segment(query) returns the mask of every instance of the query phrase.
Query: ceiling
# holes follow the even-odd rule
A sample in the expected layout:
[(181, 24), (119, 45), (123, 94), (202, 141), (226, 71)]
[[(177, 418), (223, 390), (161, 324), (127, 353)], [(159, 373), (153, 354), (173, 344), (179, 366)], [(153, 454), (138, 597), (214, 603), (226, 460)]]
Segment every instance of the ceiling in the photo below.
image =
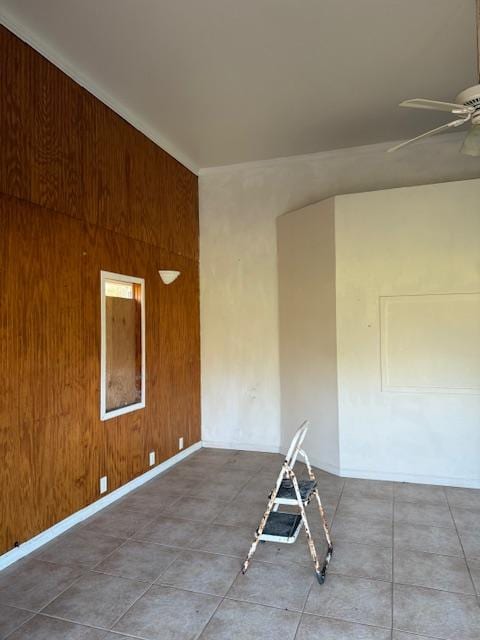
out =
[(474, 0), (28, 0), (0, 0), (0, 20), (192, 169), (308, 153), (407, 138), (445, 121), (445, 114), (399, 109), (396, 104), (409, 96), (451, 101), (461, 89), (476, 83)]

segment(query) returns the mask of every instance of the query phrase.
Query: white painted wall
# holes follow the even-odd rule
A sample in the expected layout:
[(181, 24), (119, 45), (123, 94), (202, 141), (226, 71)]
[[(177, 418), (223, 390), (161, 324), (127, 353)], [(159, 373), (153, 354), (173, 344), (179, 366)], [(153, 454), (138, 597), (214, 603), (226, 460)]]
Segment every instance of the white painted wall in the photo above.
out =
[(340, 439), (340, 463), (342, 475), (432, 482), (480, 487), (480, 180), (459, 182), (335, 197), (338, 382)]
[(438, 137), (396, 154), (385, 154), (386, 145), (380, 145), (200, 171), (200, 200), (201, 333), (202, 351), (202, 427), (204, 440), (208, 443), (266, 449), (280, 446), (280, 397), (278, 335), (277, 258), (275, 219), (280, 215), (334, 195), (394, 187), (476, 177), (480, 176), (480, 160), (457, 154), (463, 136), (456, 133)]
[(282, 448), (286, 450), (296, 429), (307, 418), (311, 424), (304, 444), (313, 464), (339, 474), (339, 450), (336, 337), (335, 250), (335, 197), (320, 202), (277, 218), (278, 254), (279, 314), (281, 403), (281, 428)]

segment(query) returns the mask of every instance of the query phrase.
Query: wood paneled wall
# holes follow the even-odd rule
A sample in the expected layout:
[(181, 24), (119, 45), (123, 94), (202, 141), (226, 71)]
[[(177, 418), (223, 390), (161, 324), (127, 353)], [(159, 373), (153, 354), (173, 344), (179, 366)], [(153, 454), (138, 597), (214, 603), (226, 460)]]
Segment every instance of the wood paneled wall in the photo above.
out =
[[(200, 440), (200, 371), (198, 255), (198, 178), (6, 29), (0, 26), (0, 425), (0, 554), (8, 550), (99, 498), (99, 477), (107, 474), (110, 491), (148, 470), (148, 452), (155, 449), (158, 463), (178, 452), (178, 438), (183, 435), (186, 447)], [(100, 269), (146, 278), (146, 408), (101, 423), (99, 416), (100, 358)], [(182, 275), (168, 288), (160, 281), (159, 268), (179, 269)]]

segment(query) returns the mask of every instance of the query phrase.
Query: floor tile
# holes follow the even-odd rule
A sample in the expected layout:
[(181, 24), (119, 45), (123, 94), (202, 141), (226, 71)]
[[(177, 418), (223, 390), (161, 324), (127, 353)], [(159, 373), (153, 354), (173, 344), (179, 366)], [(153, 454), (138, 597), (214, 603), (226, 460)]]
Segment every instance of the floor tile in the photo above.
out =
[(393, 502), (390, 500), (385, 500), (377, 498), (352, 497), (343, 495), (337, 507), (337, 515), (356, 516), (361, 516), (367, 518), (393, 518)]
[(117, 633), (112, 631), (113, 632), (105, 632), (105, 635), (101, 637), (101, 640), (138, 640), (138, 638), (134, 638), (133, 636), (122, 634)]
[(320, 492), (320, 496), (322, 505), (327, 504), (337, 507), (340, 500), (340, 493), (334, 491), (330, 491), (324, 490)]
[(382, 481), (361, 479), (347, 478), (343, 490), (343, 495), (349, 497), (364, 497), (368, 498), (393, 499), (393, 483)]
[(212, 523), (215, 518), (224, 510), (228, 503), (225, 501), (206, 499), (194, 497), (183, 498), (172, 507), (163, 511), (167, 515), (173, 515), (176, 517), (208, 524)]
[(475, 588), (478, 595), (480, 595), (480, 560), (469, 560), (467, 563), (470, 571)]
[(176, 498), (189, 494), (190, 490), (197, 484), (198, 479), (190, 477), (192, 476), (182, 474), (180, 468), (176, 473), (168, 472), (155, 479), (155, 483), (160, 487), (163, 492), (171, 494), (172, 498)]
[(138, 540), (143, 540), (155, 542), (169, 546), (184, 547), (192, 547), (204, 533), (205, 529), (205, 524), (191, 521), (178, 519), (168, 516), (161, 516), (135, 533), (134, 538)]
[(344, 541), (334, 541), (334, 552), (328, 572), (346, 575), (392, 581), (392, 549), (377, 546), (373, 546)]
[(197, 540), (195, 543), (195, 548), (216, 553), (235, 556), (241, 558), (245, 558), (254, 538), (254, 527), (229, 526), (217, 524), (208, 527)]
[(0, 605), (0, 640), (3, 640), (12, 632), (34, 615), (32, 612), (17, 608), (12, 607), (5, 605)]
[[(339, 498), (332, 496), (332, 494), (326, 492), (320, 496), (323, 509), (327, 512), (327, 521), (331, 523), (334, 512), (338, 509), (339, 502)], [(319, 511), (318, 507), (318, 503), (313, 499), (307, 507), (306, 511), (310, 521), (314, 524), (316, 522), (321, 523)]]
[(294, 564), (278, 565), (264, 563), (254, 560), (245, 575), (240, 574), (236, 579), (227, 595), (228, 598), (236, 599), (261, 604), (275, 606), (280, 608), (301, 611), (308, 595), (308, 591), (314, 580), (314, 573), (312, 568)]
[(480, 489), (463, 488), (455, 487), (446, 487), (446, 493), (449, 504), (454, 507), (478, 510), (480, 511)]
[(478, 533), (480, 529), (480, 511), (476, 510), (453, 507), (452, 512), (456, 527), (461, 532), (469, 531)]
[(158, 578), (157, 583), (192, 591), (222, 596), (226, 594), (241, 569), (241, 561), (235, 558), (203, 552), (183, 551), (167, 569)]
[[(345, 481), (344, 479), (332, 476), (327, 479), (323, 479), (317, 476), (317, 485), (320, 492), (321, 497), (326, 494), (329, 494), (338, 498), (339, 498), (342, 493), (344, 489)], [(366, 497), (370, 497), (368, 494)], [(383, 497), (382, 495), (379, 497)], [(387, 494), (387, 498), (389, 497)]]
[(147, 584), (113, 576), (89, 572), (45, 608), (45, 613), (71, 621), (96, 626), (109, 628), (135, 601), (148, 588)]
[(391, 640), (391, 630), (342, 621), (319, 617), (308, 614), (303, 614), (301, 620), (297, 635), (295, 640)]
[(149, 640), (192, 640), (198, 636), (216, 609), (221, 599), (213, 596), (178, 590), (173, 588), (153, 585), (135, 604), (117, 623), (113, 629)]
[(402, 548), (454, 556), (463, 557), (463, 553), (459, 538), (454, 528), (449, 528), (403, 522), (396, 522), (394, 525), (394, 544), (395, 548)]
[[(142, 515), (143, 524), (159, 515), (182, 499), (182, 496), (169, 494), (170, 495), (157, 494), (152, 491), (143, 491), (125, 497), (117, 508), (128, 512), (141, 513)], [(122, 523), (122, 518), (119, 512), (118, 517), (119, 522)], [(126, 522), (129, 522), (126, 516), (125, 518)]]
[(35, 559), (28, 559), (10, 567), (0, 574), (0, 602), (36, 611), (40, 609), (66, 589), (78, 578), (82, 575), (83, 570), (76, 567), (65, 566), (49, 563)]
[(401, 585), (394, 585), (394, 620), (393, 625), (396, 629), (447, 640), (478, 640), (480, 625), (480, 610), (476, 597), (451, 593), (424, 588)]
[(208, 447), (204, 447), (195, 453), (193, 457), (196, 459), (205, 459), (209, 461), (220, 460), (224, 463), (236, 455), (237, 450), (233, 449), (219, 448)]
[[(250, 546), (283, 460), (282, 455), (253, 452), (205, 449), (160, 475), (0, 575), (0, 640), (50, 640), (112, 640), (140, 638), (147, 640), (250, 640), (278, 637), (295, 640), (480, 640), (480, 610), (473, 592), (480, 589), (480, 490), (340, 478), (319, 469), (314, 469), (329, 521), (334, 514), (333, 533), (334, 553), (325, 585), (318, 586), (303, 531), (295, 545), (261, 543), (245, 577), (238, 573)], [(327, 548), (315, 504), (310, 504), (307, 514), (320, 557)], [(392, 519), (395, 556), (394, 619), (397, 627), (390, 636), (392, 560)], [(306, 465), (298, 464), (298, 477), (307, 477)], [(468, 570), (463, 557), (462, 545), (467, 558)], [(456, 529), (449, 509), (455, 516)]]
[(393, 630), (392, 640), (436, 640), (426, 636), (421, 636), (404, 632)]
[[(256, 476), (252, 471), (239, 468), (233, 468), (230, 464), (218, 469), (213, 469), (208, 478), (221, 484), (225, 483), (230, 485), (235, 484), (240, 488), (244, 486), (251, 479)], [(277, 474), (273, 474), (272, 478), (275, 483)]]
[[(257, 547), (254, 557), (255, 559), (263, 562), (278, 563), (299, 563), (313, 568), (313, 562), (310, 553), (304, 529), (300, 532), (296, 542), (292, 544), (287, 544), (271, 542), (260, 543)], [(314, 541), (317, 554), (322, 563), (327, 551), (327, 546), (323, 532), (324, 531), (312, 530), (312, 536)]]
[(284, 640), (293, 640), (300, 617), (298, 613), (247, 603), (229, 600), (224, 600), (211, 619), (201, 636), (199, 640), (264, 640), (268, 638), (280, 638)]
[(447, 505), (447, 500), (444, 487), (440, 486), (409, 483), (394, 483), (394, 496), (395, 500), (403, 502), (415, 502)]
[(189, 493), (189, 495), (197, 498), (221, 500), (228, 502), (234, 499), (239, 493), (243, 485), (232, 481), (219, 483), (217, 480), (210, 480), (203, 483), (198, 483)]
[(279, 454), (271, 454), (267, 459), (263, 459), (260, 472), (267, 473), (278, 474), (281, 468), (284, 461), (284, 456)]
[(335, 517), (332, 529), (333, 540), (338, 539), (358, 542), (369, 545), (377, 545), (385, 547), (392, 547), (392, 535), (393, 527), (390, 519), (365, 518), (358, 516), (343, 516), (339, 515)]
[(217, 517), (214, 522), (225, 525), (240, 525), (253, 527), (252, 531), (255, 531), (264, 513), (267, 506), (267, 501), (259, 501), (255, 502), (250, 500), (242, 500), (238, 499), (233, 502), (229, 503)]
[(236, 498), (241, 501), (250, 501), (267, 503), (269, 495), (273, 487), (274, 483), (269, 478), (268, 485), (266, 482), (258, 483), (256, 478), (255, 478), (242, 487)]
[(152, 582), (175, 560), (179, 553), (178, 549), (162, 546), (158, 544), (131, 540), (129, 540), (116, 550), (102, 562), (95, 567), (95, 571), (132, 579), (137, 580)]
[(394, 516), (395, 522), (403, 522), (424, 524), (442, 527), (454, 528), (454, 524), (447, 505), (422, 503), (395, 502), (394, 509)]
[(8, 640), (105, 640), (106, 633), (105, 631), (60, 620), (41, 615), (37, 615), (10, 636)]
[(145, 513), (127, 508), (123, 502), (113, 508), (102, 511), (88, 519), (83, 526), (84, 530), (125, 539), (130, 537), (141, 528), (153, 520), (157, 516), (156, 512)]
[(459, 534), (460, 538), (464, 551), (466, 557), (472, 559), (480, 559), (480, 527), (478, 527), (476, 531), (460, 531)]
[(92, 531), (87, 531), (81, 528), (65, 534), (43, 547), (37, 557), (38, 559), (55, 563), (74, 566), (92, 567), (101, 561), (124, 542), (124, 539), (108, 536)]
[[(207, 469), (212, 469), (212, 465), (195, 466), (189, 465), (185, 463), (176, 465), (166, 473), (159, 478), (162, 480), (162, 486), (166, 486), (170, 482), (174, 481), (176, 486), (182, 488), (182, 495), (185, 495), (185, 487), (192, 486), (192, 482), (200, 482), (205, 479)], [(169, 485), (172, 489), (172, 493), (179, 493), (179, 490), (173, 492), (173, 485)]]
[[(252, 452), (239, 452), (227, 463), (227, 468), (232, 471), (240, 471), (243, 473), (247, 472), (251, 475), (260, 471), (263, 465), (263, 461), (261, 456), (251, 455)], [(277, 475), (280, 471), (281, 467), (281, 462), (278, 466)]]
[(218, 470), (228, 463), (224, 460), (218, 460), (213, 458), (210, 460), (203, 459), (203, 460), (198, 459), (194, 460), (186, 460), (181, 466), (181, 471), (189, 473), (194, 473), (200, 475), (204, 477), (212, 477), (212, 470)]
[(394, 553), (394, 578), (395, 582), (467, 594), (475, 593), (465, 560), (461, 558), (438, 555), (403, 549), (396, 549)]
[(304, 609), (305, 613), (309, 613), (337, 619), (390, 628), (392, 620), (392, 585), (388, 582), (330, 574), (322, 586), (314, 584), (310, 592)]

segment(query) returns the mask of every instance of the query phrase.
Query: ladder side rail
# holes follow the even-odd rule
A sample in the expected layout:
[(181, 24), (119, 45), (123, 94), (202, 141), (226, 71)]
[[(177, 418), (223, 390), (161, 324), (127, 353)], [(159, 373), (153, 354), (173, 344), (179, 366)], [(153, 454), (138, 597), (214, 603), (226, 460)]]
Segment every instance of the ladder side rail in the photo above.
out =
[(286, 460), (289, 466), (293, 469), (301, 446), (302, 445), (309, 427), (309, 421), (305, 420), (296, 432), (293, 437), (288, 451), (286, 455)]
[[(318, 487), (315, 487), (314, 493), (319, 511), (322, 525), (327, 543), (328, 547), (327, 552), (321, 572), (324, 578), (333, 553), (333, 545), (329, 527), (324, 508), (323, 507)], [(310, 479), (316, 481), (316, 478), (314, 474), (307, 455), (305, 451), (301, 449), (300, 453), (303, 457), (305, 461)]]
[(251, 546), (246, 559), (245, 560), (242, 567), (242, 574), (245, 574), (248, 568), (250, 562), (255, 552), (269, 516), (275, 505), (275, 500), (284, 477), (287, 475), (290, 468), (286, 459), (282, 466), (282, 468), (278, 476), (276, 484), (270, 495), (266, 510), (255, 533), (254, 541)]
[(294, 471), (290, 469), (289, 477), (293, 485), (297, 499), (298, 507), (299, 508), (306, 534), (308, 546), (315, 568), (315, 572), (320, 583), (323, 583), (325, 578), (320, 567), (320, 563), (308, 522), (304, 504), (301, 495), (297, 479)]

